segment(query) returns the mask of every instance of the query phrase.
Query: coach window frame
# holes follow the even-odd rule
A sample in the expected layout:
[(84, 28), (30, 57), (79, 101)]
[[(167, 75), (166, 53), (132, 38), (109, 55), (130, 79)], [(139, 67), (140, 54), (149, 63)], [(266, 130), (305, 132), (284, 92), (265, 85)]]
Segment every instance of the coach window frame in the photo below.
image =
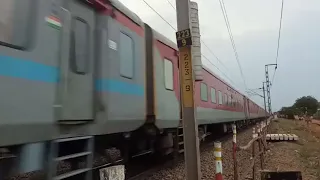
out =
[(230, 96), (231, 97), (230, 102), (231, 100), (230, 106), (233, 107), (234, 107), (234, 101), (232, 93)]
[(228, 106), (228, 96), (225, 92), (224, 94), (224, 105), (227, 106)]
[[(135, 62), (135, 53), (136, 55), (135, 48), (135, 41), (133, 37), (129, 34), (121, 30), (120, 29), (119, 40), (119, 71), (121, 76), (128, 79), (132, 79), (134, 78), (135, 70), (134, 66)], [(126, 74), (121, 71), (122, 67), (122, 62), (123, 59), (121, 55), (125, 54), (127, 54), (122, 52), (124, 48), (123, 48), (122, 44), (128, 44), (126, 43), (122, 43), (121, 38), (122, 35), (127, 36), (131, 41), (131, 51), (132, 55), (130, 56), (129, 56), (132, 63), (131, 64), (130, 68), (132, 73), (129, 75)], [(123, 62), (124, 64), (128, 64), (128, 60), (126, 58), (125, 62)], [(124, 72), (126, 72), (125, 70)]]
[[(11, 0), (7, 0), (7, 1), (11, 1), (13, 3), (13, 7), (10, 11), (9, 13), (13, 13), (14, 14), (10, 17), (14, 19), (10, 22), (13, 22), (12, 26), (15, 27), (16, 24), (20, 24), (18, 25), (21, 26), (21, 24), (25, 23), (24, 27), (22, 31), (20, 29), (21, 27), (14, 29), (13, 27), (11, 30), (11, 35), (15, 36), (16, 35), (15, 30), (19, 28), (19, 33), (23, 32), (24, 36), (23, 41), (24, 39), (23, 43), (19, 44), (15, 44), (14, 42), (7, 42), (3, 39), (0, 39), (0, 46), (3, 46), (15, 49), (22, 50), (29, 50), (35, 46), (36, 26), (38, 10), (38, 7), (39, 1), (25, 0), (26, 1), (14, 0), (16, 1)], [(16, 12), (22, 13), (21, 10), (26, 10), (27, 12), (26, 11), (23, 15), (19, 15)], [(17, 2), (22, 3), (20, 2), (26, 3), (24, 4), (14, 4)], [(21, 17), (26, 17), (26, 19), (21, 20)], [(25, 4), (27, 4), (28, 8), (24, 8), (27, 6)], [(18, 20), (15, 18), (19, 17)], [(1, 25), (1, 20), (0, 23)], [(7, 35), (9, 34), (4, 34)]]
[(223, 96), (221, 91), (219, 89), (218, 92), (218, 104), (221, 105), (223, 104)]
[[(217, 103), (216, 100), (216, 89), (212, 87), (211, 86), (210, 91), (211, 103), (216, 104)], [(214, 99), (213, 96), (212, 91), (213, 93), (214, 91)]]
[(235, 108), (236, 106), (236, 102), (234, 101), (236, 101), (235, 97), (231, 94), (232, 107)]
[[(166, 57), (164, 57), (163, 65), (164, 69), (164, 85), (166, 89), (166, 90), (173, 91), (174, 89), (174, 65), (172, 60)], [(166, 62), (170, 62), (172, 74), (171, 79), (172, 83), (172, 87), (171, 89), (166, 86), (167, 85), (166, 82), (167, 82), (166, 79), (167, 81), (166, 74), (167, 71), (166, 70), (167, 65), (166, 67)]]
[[(88, 46), (91, 37), (89, 36), (90, 32), (90, 27), (86, 20), (82, 18), (78, 17), (74, 17), (73, 19), (72, 17), (72, 27), (71, 44), (70, 57), (71, 63), (71, 68), (74, 73), (81, 74), (83, 75), (89, 72), (89, 64), (88, 57), (90, 54)], [(75, 28), (77, 22), (80, 22), (84, 24), (86, 29), (85, 30), (85, 35), (77, 34), (76, 31), (81, 29), (79, 27)], [(78, 50), (77, 41), (81, 38), (86, 38), (84, 39), (82, 45), (81, 43), (82, 48)], [(79, 56), (77, 52), (81, 51), (82, 53), (83, 49), (85, 50), (85, 54), (80, 55)], [(81, 64), (82, 60), (84, 65), (82, 68), (78, 68), (78, 63)]]
[[(206, 83), (202, 82), (200, 84), (200, 96), (202, 101), (208, 102), (208, 87)], [(207, 93), (203, 94), (203, 92), (202, 88), (203, 90), (203, 85), (205, 85), (205, 92)], [(203, 95), (206, 95), (206, 99), (203, 99)]]

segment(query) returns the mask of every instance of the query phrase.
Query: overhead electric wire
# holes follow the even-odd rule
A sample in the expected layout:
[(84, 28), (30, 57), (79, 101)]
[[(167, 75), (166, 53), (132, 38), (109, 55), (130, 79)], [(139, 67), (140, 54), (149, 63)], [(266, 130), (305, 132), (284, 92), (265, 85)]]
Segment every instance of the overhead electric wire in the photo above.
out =
[(281, 34), (282, 24), (283, 14), (284, 0), (282, 0), (281, 10), (280, 17), (280, 22), (278, 36), (277, 46), (276, 61), (276, 65), (274, 73), (272, 79), (271, 84), (273, 84), (277, 68), (279, 54), (279, 50), (280, 44)]
[(211, 60), (209, 59), (204, 55), (202, 54), (203, 57), (208, 60), (210, 64), (217, 68), (232, 84), (236, 85), (237, 84), (233, 82), (235, 81), (233, 81), (223, 72), (215, 65), (211, 62), (213, 61), (209, 61)]
[(276, 61), (276, 65), (278, 61), (279, 50), (280, 44), (281, 33), (282, 25), (283, 11), (284, 0), (282, 0), (281, 13), (280, 19), (280, 23), (278, 37), (278, 43), (277, 50)]
[(276, 68), (273, 74), (272, 80), (270, 85), (272, 86), (273, 84), (276, 72)]
[(229, 35), (230, 39), (232, 45), (236, 60), (237, 60), (238, 66), (240, 70), (241, 75), (246, 89), (247, 89), (247, 87), (244, 75), (240, 62), (238, 54), (234, 40), (232, 33), (230, 24), (228, 18), (227, 12), (225, 7), (224, 2), (223, 0), (219, 0), (221, 8), (224, 18)]
[(209, 51), (216, 59), (226, 70), (230, 70), (223, 64), (225, 63), (222, 63), (222, 62), (215, 54), (209, 47), (210, 46), (206, 45), (206, 44), (201, 38), (200, 40), (203, 44)]
[[(163, 20), (175, 31), (177, 31), (177, 29), (172, 26), (163, 16), (159, 13), (148, 3), (144, 0), (141, 0), (152, 10)], [(215, 65), (214, 64), (211, 60), (201, 53), (202, 56), (209, 61), (209, 63), (218, 69), (229, 81), (235, 85), (236, 85), (230, 78)], [(220, 61), (218, 57), (213, 53), (207, 45), (205, 45), (211, 52), (216, 58), (219, 62)], [(167, 0), (167, 1), (172, 7), (173, 8), (175, 9), (171, 2)], [(202, 40), (201, 42), (203, 42)]]
[(172, 3), (168, 0), (167, 1), (174, 10), (175, 8)]
[(146, 5), (149, 6), (150, 10), (151, 9), (162, 19), (173, 29), (176, 31), (178, 30), (175, 28), (163, 17), (149, 4), (144, 0), (143, 0)]
[[(200, 39), (200, 40), (202, 43), (209, 51), (216, 59), (226, 70), (229, 70), (224, 64), (215, 54), (204, 41), (205, 40)], [(176, 11), (176, 9), (170, 1), (171, 0), (167, 0), (167, 1), (174, 10)]]

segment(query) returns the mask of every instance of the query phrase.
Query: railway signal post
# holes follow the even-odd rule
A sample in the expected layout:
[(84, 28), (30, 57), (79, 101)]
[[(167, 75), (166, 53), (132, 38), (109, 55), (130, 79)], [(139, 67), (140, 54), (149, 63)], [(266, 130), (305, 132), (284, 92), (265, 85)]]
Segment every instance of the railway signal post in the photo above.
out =
[(186, 176), (187, 180), (200, 180), (201, 178), (200, 162), (199, 151), (198, 126), (195, 117), (194, 92), (194, 85), (193, 66), (191, 48), (192, 44), (192, 40), (190, 26), (190, 20), (189, 16), (190, 6), (190, 0), (176, 0), (177, 17), (178, 31), (176, 34), (177, 42), (179, 50), (179, 60), (180, 82), (180, 95), (181, 104), (184, 135), (185, 162), (186, 168)]

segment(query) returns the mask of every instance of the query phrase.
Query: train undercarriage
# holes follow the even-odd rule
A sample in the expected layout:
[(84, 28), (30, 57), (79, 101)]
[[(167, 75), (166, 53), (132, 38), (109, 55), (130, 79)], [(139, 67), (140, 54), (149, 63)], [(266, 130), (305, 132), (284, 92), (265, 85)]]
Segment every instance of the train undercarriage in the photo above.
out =
[[(5, 179), (9, 177), (20, 175), (27, 173), (44, 177), (48, 179), (83, 179), (88, 180), (94, 176), (99, 176), (98, 170), (102, 168), (118, 164), (125, 164), (129, 162), (133, 159), (148, 154), (154, 154), (159, 157), (166, 156), (170, 156), (175, 157), (179, 154), (184, 152), (184, 147), (183, 130), (182, 126), (172, 129), (157, 129), (154, 125), (147, 124), (133, 132), (113, 134), (109, 135), (89, 136), (60, 139), (48, 142), (23, 145), (19, 145), (2, 148), (0, 148), (0, 179)], [(200, 141), (204, 141), (209, 136), (213, 136), (225, 134), (232, 132), (231, 126), (233, 122), (225, 123), (205, 125), (200, 125), (198, 129), (198, 136)], [(244, 128), (263, 119), (263, 118), (258, 119), (235, 121), (238, 129)]]

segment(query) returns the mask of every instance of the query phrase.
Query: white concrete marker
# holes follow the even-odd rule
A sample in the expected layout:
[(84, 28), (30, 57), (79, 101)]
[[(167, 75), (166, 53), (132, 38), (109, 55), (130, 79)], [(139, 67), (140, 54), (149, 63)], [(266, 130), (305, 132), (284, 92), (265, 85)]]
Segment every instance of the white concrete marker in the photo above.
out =
[(280, 141), (284, 140), (283, 134), (279, 134), (279, 140), (282, 140)]
[(266, 140), (271, 141), (295, 141), (299, 140), (299, 137), (297, 135), (293, 134), (267, 134), (266, 136)]

